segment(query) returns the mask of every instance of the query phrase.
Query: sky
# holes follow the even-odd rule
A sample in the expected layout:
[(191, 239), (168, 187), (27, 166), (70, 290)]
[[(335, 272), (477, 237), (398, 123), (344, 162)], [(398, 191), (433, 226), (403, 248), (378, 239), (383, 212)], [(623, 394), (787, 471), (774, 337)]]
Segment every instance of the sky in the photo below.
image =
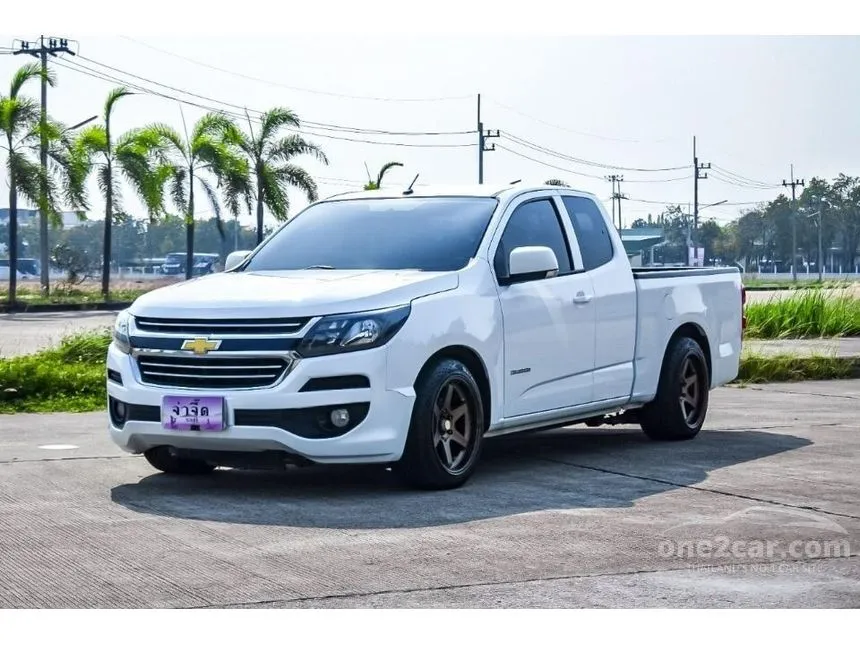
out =
[[(397, 132), (460, 132), (476, 130), (477, 94), (481, 93), (484, 129), (501, 130), (502, 137), (489, 140), (497, 149), (484, 155), (484, 183), (539, 182), (555, 177), (598, 196), (610, 211), (610, 173), (622, 175), (624, 223), (663, 211), (661, 202), (692, 203), (692, 139), (695, 134), (700, 162), (713, 164), (699, 188), (700, 204), (729, 201), (703, 210), (702, 217), (727, 223), (752, 203), (778, 197), (793, 165), (796, 178), (834, 177), (841, 172), (860, 176), (860, 38), (847, 36), (600, 36), (552, 34), (499, 35), (293, 34), (90, 35), (50, 32), (73, 40), (78, 57), (63, 56), (50, 62), (59, 80), (48, 96), (49, 113), (69, 125), (100, 113), (108, 91), (124, 80), (193, 103), (235, 111), (288, 107), (308, 123), (304, 134), (323, 148), (331, 163), (326, 167), (307, 157), (299, 160), (318, 181), (322, 196), (360, 187), (385, 161), (403, 162), (385, 177), (389, 186), (408, 185), (418, 173), (420, 183), (477, 183), (477, 134), (387, 135), (362, 130)], [(163, 97), (141, 94), (123, 99), (116, 109), (112, 127), (118, 132), (158, 120), (181, 130), (206, 110)], [(7, 80), (26, 57), (0, 53), (0, 91), (6, 93)], [(0, 47), (12, 47), (16, 39), (36, 39), (40, 32), (0, 33)], [(92, 218), (101, 217), (102, 200), (92, 184)], [(293, 214), (307, 203), (300, 193), (291, 192)], [(143, 213), (130, 191), (126, 191), (128, 211)], [(207, 204), (198, 201), (198, 216), (207, 216)], [(2, 190), (0, 206), (8, 206), (8, 190)]]

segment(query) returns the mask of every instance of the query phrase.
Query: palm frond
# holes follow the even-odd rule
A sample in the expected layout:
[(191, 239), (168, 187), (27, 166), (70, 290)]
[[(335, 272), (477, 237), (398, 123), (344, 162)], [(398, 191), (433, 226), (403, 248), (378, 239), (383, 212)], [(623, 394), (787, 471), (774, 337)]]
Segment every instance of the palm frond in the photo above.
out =
[(40, 119), (40, 108), (37, 102), (27, 97), (9, 98), (4, 96), (0, 101), (0, 130), (6, 134), (8, 138), (13, 139), (25, 132), (24, 139), (31, 132)]
[(135, 94), (131, 90), (123, 86), (112, 89), (109, 93), (104, 106), (103, 117), (106, 123), (109, 123), (115, 105), (121, 98)]
[(153, 151), (164, 152), (172, 151), (179, 154), (187, 161), (187, 147), (182, 137), (177, 131), (166, 124), (162, 123), (153, 123), (142, 128), (137, 131), (135, 136), (147, 147)]
[(74, 146), (80, 148), (81, 154), (85, 153), (91, 156), (98, 153), (105, 155), (108, 154), (108, 134), (104, 125), (94, 125), (83, 129), (77, 135), (74, 140)]
[(302, 155), (311, 155), (324, 165), (328, 165), (329, 162), (327, 157), (320, 147), (297, 134), (293, 134), (282, 138), (271, 145), (268, 155), (269, 159), (277, 160), (286, 163), (291, 161), (294, 157)]
[[(223, 236), (223, 225), (221, 221), (221, 206), (217, 194), (210, 184), (204, 179), (204, 178), (197, 176), (198, 182), (206, 195), (216, 219), (216, 224), (222, 236)], [(193, 213), (189, 213), (189, 218), (193, 218)]]
[[(34, 62), (25, 64), (16, 71), (12, 78), (10, 85), (9, 97), (15, 99), (27, 83), (34, 80), (41, 79), (43, 75), (42, 69), (39, 63)], [(56, 76), (51, 70), (44, 76), (48, 85), (53, 87), (56, 82)]]
[(303, 191), (307, 199), (312, 202), (318, 200), (318, 187), (312, 176), (303, 168), (294, 164), (287, 164), (283, 166), (275, 169), (274, 174), (281, 184), (288, 185), (299, 189)]
[(283, 182), (276, 171), (268, 166), (263, 166), (262, 171), (258, 179), (261, 184), (262, 192), (262, 199), (264, 204), (275, 218), (280, 221), (285, 221), (288, 217), (290, 203), (289, 198)]
[(188, 202), (186, 194), (186, 185), (188, 173), (185, 167), (178, 166), (171, 166), (170, 190), (172, 201), (176, 208), (183, 213), (188, 212)]
[(261, 117), (261, 128), (259, 141), (264, 142), (271, 141), (277, 134), (281, 127), (286, 127), (299, 128), (301, 124), (297, 115), (290, 109), (283, 107), (275, 107), (263, 113)]
[[(57, 190), (56, 182), (50, 174), (41, 168), (40, 164), (27, 158), (23, 153), (15, 151), (9, 154), (7, 162), (10, 174), (14, 174), (14, 181), (17, 191), (30, 203), (53, 219), (57, 217), (57, 210), (54, 196)], [(46, 189), (43, 195), (42, 186), (43, 181)]]
[(223, 114), (215, 112), (209, 112), (199, 119), (192, 130), (190, 137), (192, 143), (199, 138), (210, 136), (219, 137), (222, 133), (231, 128), (235, 128), (235, 125), (231, 118)]
[(382, 166), (378, 174), (377, 179), (375, 183), (377, 188), (381, 187), (384, 176), (388, 171), (395, 167), (403, 167), (403, 164), (400, 162), (388, 162)]

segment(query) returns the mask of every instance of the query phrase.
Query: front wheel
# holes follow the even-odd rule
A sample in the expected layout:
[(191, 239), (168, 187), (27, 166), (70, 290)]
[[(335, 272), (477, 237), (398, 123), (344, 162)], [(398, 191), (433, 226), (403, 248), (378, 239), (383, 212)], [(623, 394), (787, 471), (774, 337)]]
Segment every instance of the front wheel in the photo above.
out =
[(678, 440), (691, 439), (697, 435), (703, 426), (709, 401), (710, 380), (706, 358), (699, 344), (691, 338), (683, 337), (675, 340), (668, 349), (661, 372), (655, 399), (640, 411), (640, 424), (647, 437), (658, 440)]
[(481, 451), (485, 420), (480, 390), (474, 378), (465, 365), (453, 359), (444, 359), (435, 364), (419, 381), (416, 387), (416, 398), (403, 456), (397, 466), (397, 471), (410, 485), (424, 489), (448, 489), (460, 486), (473, 474)]

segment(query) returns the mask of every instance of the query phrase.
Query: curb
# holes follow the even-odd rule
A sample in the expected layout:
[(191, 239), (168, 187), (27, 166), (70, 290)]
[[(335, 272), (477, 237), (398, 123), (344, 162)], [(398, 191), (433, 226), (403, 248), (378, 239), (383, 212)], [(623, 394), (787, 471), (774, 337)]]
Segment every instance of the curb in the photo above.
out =
[[(785, 354), (754, 354), (741, 357), (742, 364), (745, 358), (782, 361), (790, 361), (790, 368), (778, 376), (771, 375), (769, 378), (760, 380), (755, 378), (749, 379), (742, 378), (740, 374), (730, 385), (755, 384), (812, 381), (832, 381), (852, 379), (860, 379), (860, 356), (833, 356), (813, 354), (809, 355)], [(836, 363), (841, 364), (839, 369), (844, 369), (843, 373), (824, 376), (807, 372), (807, 367), (814, 365), (823, 359), (828, 361), (832, 365)]]
[(11, 307), (7, 304), (0, 305), (0, 313), (24, 313), (57, 312), (96, 311), (119, 311), (131, 306), (133, 302), (104, 302), (82, 303), (51, 303), (29, 304), (20, 302)]

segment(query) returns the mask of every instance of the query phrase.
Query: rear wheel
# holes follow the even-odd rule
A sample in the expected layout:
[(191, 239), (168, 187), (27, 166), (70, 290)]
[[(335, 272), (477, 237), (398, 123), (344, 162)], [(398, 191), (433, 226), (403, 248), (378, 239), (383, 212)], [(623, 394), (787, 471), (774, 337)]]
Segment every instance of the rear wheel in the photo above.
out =
[(176, 457), (168, 446), (160, 446), (146, 451), (144, 455), (147, 461), (156, 469), (169, 474), (194, 475), (201, 475), (211, 473), (216, 467), (202, 460)]
[(691, 338), (682, 337), (675, 340), (668, 348), (661, 372), (655, 399), (641, 410), (639, 417), (642, 429), (648, 437), (658, 440), (678, 440), (691, 439), (698, 434), (705, 420), (709, 399), (710, 381), (706, 359), (700, 345)]
[(473, 474), (480, 454), (484, 429), (483, 405), (477, 383), (465, 365), (453, 359), (443, 359), (434, 365), (420, 380), (416, 387), (416, 399), (403, 456), (397, 466), (397, 471), (410, 485), (425, 489), (448, 489), (460, 486)]

